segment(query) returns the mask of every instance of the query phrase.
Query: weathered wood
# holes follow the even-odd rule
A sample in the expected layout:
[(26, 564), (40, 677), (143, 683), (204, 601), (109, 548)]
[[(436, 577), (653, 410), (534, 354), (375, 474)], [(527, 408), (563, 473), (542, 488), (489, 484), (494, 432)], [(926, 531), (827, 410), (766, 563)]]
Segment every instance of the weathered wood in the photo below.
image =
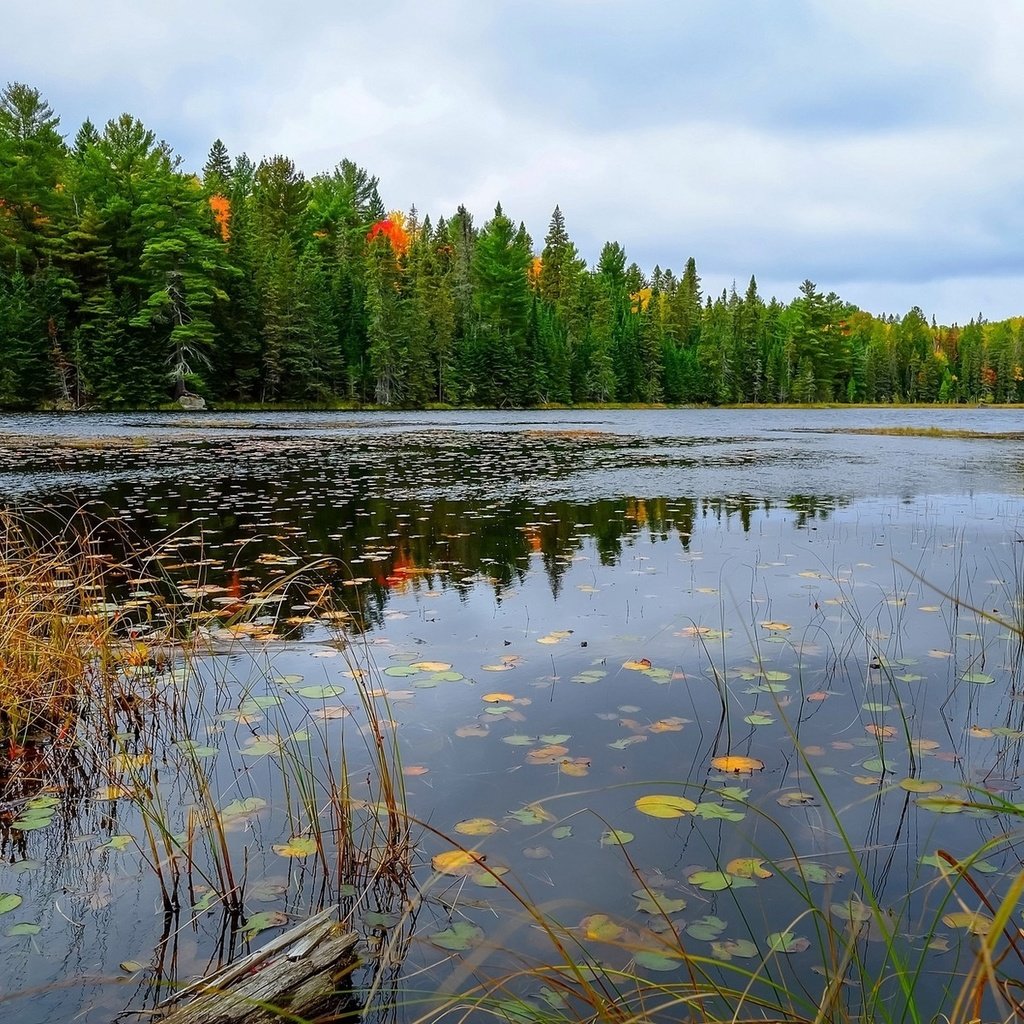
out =
[(212, 976), (187, 987), (165, 1001), (162, 1007), (195, 994), (194, 998), (172, 1010), (162, 1020), (164, 1024), (274, 1024), (297, 1017), (309, 1020), (335, 1011), (342, 1000), (337, 993), (339, 980), (350, 973), (355, 963), (353, 952), (358, 937), (355, 933), (342, 931), (336, 920), (336, 910), (331, 908), (282, 935), (264, 947)]

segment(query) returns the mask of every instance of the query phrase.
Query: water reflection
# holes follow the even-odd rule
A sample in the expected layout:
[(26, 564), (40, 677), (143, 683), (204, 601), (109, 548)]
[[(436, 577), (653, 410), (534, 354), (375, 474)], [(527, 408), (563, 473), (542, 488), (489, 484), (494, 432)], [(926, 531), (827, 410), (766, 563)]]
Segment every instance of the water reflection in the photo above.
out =
[[(116, 977), (120, 961), (139, 958), (147, 970), (124, 991), (102, 982), (51, 992), (44, 1017), (109, 1021), (115, 1003), (153, 1008), (162, 987), (233, 955), (254, 916), (268, 911), (292, 921), (328, 900), (350, 901), (333, 838), (327, 855), (288, 859), (274, 850), (317, 822), (339, 836), (329, 790), (344, 780), (373, 822), (376, 780), (365, 742), (377, 734), (398, 736), (411, 813), (445, 834), (478, 817), (496, 826), (472, 841), (539, 903), (551, 900), (568, 928), (600, 913), (628, 928), (635, 946), (595, 943), (601, 960), (624, 969), (669, 926), (712, 960), (766, 952), (768, 937), (793, 929), (811, 948), (769, 960), (767, 973), (818, 998), (811, 972), (828, 941), (799, 925), (810, 904), (823, 920), (858, 914), (869, 891), (892, 912), (900, 943), (948, 976), (972, 941), (953, 926), (928, 931), (948, 894), (934, 861), (941, 849), (961, 858), (991, 841), (978, 876), (996, 900), (1020, 862), (1014, 814), (1024, 735), (1020, 638), (987, 615), (1018, 621), (1020, 501), (1013, 494), (963, 491), (865, 497), (822, 484), (814, 447), (800, 450), (792, 490), (695, 489), (710, 459), (723, 473), (778, 458), (756, 432), (639, 441), (635, 433), (432, 430), (398, 421), (370, 437), (200, 435), (41, 446), (7, 469), (23, 482), (12, 494), (33, 517), (89, 540), (97, 557), (117, 562), (129, 547), (145, 552), (104, 598), (141, 641), (157, 635), (160, 623), (190, 621), (208, 643), (185, 687), (171, 653), (149, 650), (125, 679), (144, 703), (123, 705), (115, 722), (86, 722), (67, 762), (44, 740), (6, 767), (0, 889), (21, 894), (39, 937), (5, 936), (17, 990), (91, 974)], [(419, 837), (418, 939), (407, 947), (400, 998), (445, 985), (448, 963), (429, 938), (459, 919), (483, 929), (495, 970), (544, 951), (501, 888), (468, 876), (427, 886), (428, 864), (445, 843), (427, 829)], [(211, 840), (209, 806), (236, 818), (225, 842), (246, 883), (234, 907)], [(357, 910), (367, 937), (386, 942), (408, 896), (382, 892)], [(23, 802), (52, 790), (62, 803), (53, 825), (25, 832), (13, 827)], [(696, 879), (756, 853), (774, 874), (704, 889)], [(637, 797), (665, 792), (687, 797), (696, 810), (673, 820), (638, 812)], [(174, 863), (172, 836), (192, 835), (204, 878)], [(711, 765), (723, 753), (759, 758), (765, 770), (736, 777)], [(374, 733), (355, 694), (360, 679), (371, 680), (384, 724)], [(644, 886), (689, 906), (662, 916), (634, 894)], [(673, 485), (654, 492), (619, 485), (654, 466)], [(880, 955), (875, 928), (863, 934), (865, 963)], [(155, 798), (169, 827), (146, 831)], [(852, 870), (847, 843), (857, 851), (863, 875)]]

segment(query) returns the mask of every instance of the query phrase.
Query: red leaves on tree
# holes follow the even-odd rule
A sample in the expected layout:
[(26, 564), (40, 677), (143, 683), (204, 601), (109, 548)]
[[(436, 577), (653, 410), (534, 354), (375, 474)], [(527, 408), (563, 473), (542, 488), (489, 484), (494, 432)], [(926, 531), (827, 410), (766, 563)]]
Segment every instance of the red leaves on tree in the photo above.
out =
[(401, 214), (391, 213), (388, 217), (376, 222), (369, 230), (366, 237), (370, 242), (381, 236), (386, 238), (395, 254), (399, 256), (405, 254), (410, 241), (410, 236), (404, 225), (404, 219)]

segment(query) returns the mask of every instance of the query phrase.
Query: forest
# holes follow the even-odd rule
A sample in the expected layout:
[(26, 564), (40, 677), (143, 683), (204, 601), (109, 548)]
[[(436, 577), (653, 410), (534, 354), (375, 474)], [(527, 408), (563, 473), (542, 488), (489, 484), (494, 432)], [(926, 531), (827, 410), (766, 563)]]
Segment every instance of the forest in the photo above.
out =
[(874, 316), (805, 280), (792, 301), (764, 300), (752, 275), (745, 289), (705, 295), (694, 257), (678, 272), (657, 266), (645, 273), (615, 240), (606, 242), (594, 267), (581, 258), (557, 205), (541, 245), (499, 205), (482, 224), (463, 206), (434, 220), (416, 211), (387, 211), (375, 176), (347, 159), (309, 179), (283, 154), (254, 161), (214, 140), (201, 172), (189, 171), (167, 143), (129, 113), (98, 127), (87, 119), (70, 142), (50, 104), (31, 86), (13, 83), (0, 92), (0, 407), (15, 409), (156, 409), (188, 394), (225, 408), (248, 404), (519, 407), (583, 403), (1000, 403), (1024, 401), (1024, 319), (988, 323), (980, 314), (965, 325), (939, 326), (916, 307), (901, 316)]

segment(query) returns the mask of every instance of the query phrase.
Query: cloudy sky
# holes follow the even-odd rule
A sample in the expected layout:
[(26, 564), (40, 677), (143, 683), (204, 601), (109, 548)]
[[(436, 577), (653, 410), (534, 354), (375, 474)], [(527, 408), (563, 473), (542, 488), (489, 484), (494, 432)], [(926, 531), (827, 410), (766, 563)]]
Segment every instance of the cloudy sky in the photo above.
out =
[(617, 239), (646, 271), (656, 264), (678, 271), (692, 254), (708, 291), (756, 276), (763, 294), (789, 300), (805, 277), (872, 312), (904, 312), (915, 304), (943, 322), (965, 321), (981, 310), (990, 320), (1024, 312), (1024, 6), (1014, 0), (483, 0), (304, 0), (206, 0), (201, 4), (147, 0), (5, 0), (2, 75), (41, 89), (71, 136), (86, 116), (99, 123), (126, 110), (139, 117), (197, 169), (218, 135), (234, 154), (287, 154), (309, 176), (349, 157), (380, 177), (385, 204), (438, 216), (464, 202), (482, 223), (500, 200), (509, 215), (525, 221), (539, 248), (557, 202), (583, 255), (592, 262), (607, 239)]

